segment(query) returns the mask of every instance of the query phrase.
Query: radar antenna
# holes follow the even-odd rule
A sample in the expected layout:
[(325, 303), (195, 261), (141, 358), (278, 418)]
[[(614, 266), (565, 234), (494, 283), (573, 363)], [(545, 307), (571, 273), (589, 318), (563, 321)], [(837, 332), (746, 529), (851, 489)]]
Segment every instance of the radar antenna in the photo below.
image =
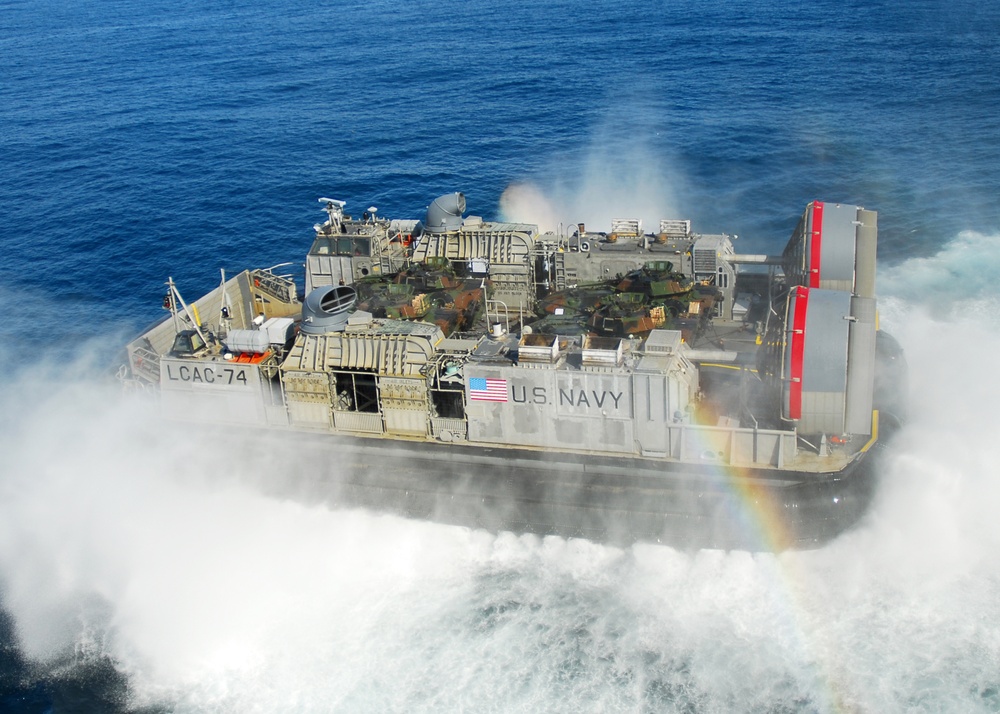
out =
[(320, 203), (325, 203), (324, 209), (327, 213), (329, 217), (328, 224), (332, 233), (341, 233), (342, 229), (343, 209), (346, 204), (346, 201), (322, 197), (318, 199)]

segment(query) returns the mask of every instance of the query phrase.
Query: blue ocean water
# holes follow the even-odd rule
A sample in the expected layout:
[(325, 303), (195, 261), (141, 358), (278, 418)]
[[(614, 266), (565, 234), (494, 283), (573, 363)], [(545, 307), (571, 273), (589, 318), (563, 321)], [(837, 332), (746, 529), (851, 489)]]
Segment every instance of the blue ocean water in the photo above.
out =
[[(875, 515), (894, 557), (865, 562), (863, 537), (810, 560), (641, 549), (623, 552), (577, 543), (451, 535), (392, 522), (417, 564), (401, 565), (389, 546), (375, 546), (370, 558), (412, 586), (387, 590), (379, 572), (351, 569), (346, 589), (296, 573), (308, 619), (256, 603), (277, 625), (257, 641), (258, 620), (210, 638), (217, 591), (243, 599), (222, 583), (182, 594), (183, 623), (200, 622), (183, 644), (129, 629), (154, 610), (169, 622), (176, 603), (114, 592), (86, 580), (105, 556), (117, 563), (122, 590), (168, 551), (117, 560), (96, 545), (83, 561), (33, 529), (84, 542), (94, 523), (56, 498), (28, 519), (23, 494), (51, 495), (64, 462), (44, 460), (77, 434), (65, 413), (86, 413), (79, 398), (59, 392), (58, 369), (28, 377), (37, 363), (87, 351), (109, 365), (123, 340), (160, 316), (163, 284), (169, 274), (193, 297), (216, 285), (219, 271), (302, 260), (326, 194), (392, 217), (418, 217), (434, 196), (461, 189), (472, 213), (499, 218), (503, 191), (517, 184), (569, 212), (661, 210), (692, 219), (696, 230), (738, 233), (745, 253), (781, 247), (808, 200), (854, 202), (879, 211), (885, 310), (913, 351), (949, 337), (959, 342), (992, 323), (1000, 213), (1000, 5), (979, 2), (782, 2), (701, 0), (386, 2), (1, 1), (0, 7), (0, 352), (8, 460), (3, 483), (8, 519), (0, 540), (0, 705), (11, 711), (480, 711), (1000, 711), (999, 570), (994, 556), (971, 557), (962, 528), (922, 510), (929, 501), (955, 503), (956, 522), (979, 523), (976, 491), (923, 451), (900, 469), (933, 485), (906, 501), (936, 536), (925, 541), (895, 522), (893, 505)], [(138, 453), (101, 433), (84, 440), (75, 462), (114, 498)], [(318, 596), (357, 614), (347, 592), (369, 598), (388, 591), (356, 630), (335, 617), (336, 637), (313, 639), (305, 622), (332, 623)], [(869, 574), (889, 563), (967, 563), (969, 569), (928, 576), (918, 564), (890, 583)], [(378, 521), (349, 521), (356, 530), (319, 522), (317, 533), (356, 542), (363, 534), (380, 543)], [(51, 610), (26, 607), (34, 598), (62, 614), (61, 637), (32, 639)], [(995, 455), (975, 440), (970, 473), (997, 475)], [(967, 354), (967, 370), (988, 376), (969, 391), (986, 399), (996, 377)], [(930, 370), (955, 354), (917, 351), (913, 362)], [(944, 582), (920, 605), (908, 585)], [(856, 606), (849, 618), (829, 603), (833, 595)], [(213, 660), (245, 644), (254, 657)], [(99, 379), (74, 372), (74, 385), (86, 390)], [(27, 580), (22, 566), (37, 556), (39, 572)], [(234, 543), (206, 530), (209, 547)], [(822, 626), (823, 611), (850, 624)], [(976, 543), (1000, 541), (986, 525)], [(298, 547), (291, 528), (276, 538)], [(143, 499), (120, 506), (142, 513)]]

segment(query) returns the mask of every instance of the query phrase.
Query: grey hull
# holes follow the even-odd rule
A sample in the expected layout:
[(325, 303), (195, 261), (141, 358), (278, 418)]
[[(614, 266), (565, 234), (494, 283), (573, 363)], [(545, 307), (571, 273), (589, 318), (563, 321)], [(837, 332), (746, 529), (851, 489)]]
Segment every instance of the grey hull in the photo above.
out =
[(619, 546), (644, 541), (688, 548), (775, 550), (818, 547), (854, 526), (867, 510), (876, 486), (875, 472), (882, 453), (882, 441), (837, 474), (821, 475), (784, 470), (744, 469), (736, 472), (713, 465), (663, 464), (658, 470), (641, 460), (556, 455), (505, 449), (457, 448), (453, 446), (319, 435), (284, 434), (307, 467), (295, 474), (285, 473), (281, 479), (260, 479), (257, 486), (267, 494), (340, 508), (364, 508), (411, 518), (486, 530), (578, 537)]

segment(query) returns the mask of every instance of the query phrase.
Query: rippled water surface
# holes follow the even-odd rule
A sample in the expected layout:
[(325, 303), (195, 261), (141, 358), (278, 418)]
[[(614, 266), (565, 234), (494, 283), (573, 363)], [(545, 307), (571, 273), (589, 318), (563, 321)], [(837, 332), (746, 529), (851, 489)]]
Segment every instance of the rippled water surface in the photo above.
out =
[[(994, 436), (1000, 259), (1000, 11), (988, 3), (626, 2), (253, 3), (8, 1), (0, 3), (0, 365), (0, 709), (18, 712), (632, 711), (679, 712), (1000, 711), (1000, 485), (1000, 449)], [(687, 553), (648, 544), (623, 550), (576, 540), (499, 535), (269, 499), (241, 483), (240, 472), (309, 468), (281, 449), (166, 433), (105, 380), (119, 345), (159, 315), (164, 279), (171, 274), (187, 295), (215, 286), (219, 270), (302, 260), (327, 194), (392, 217), (418, 217), (435, 195), (464, 190), (471, 214), (599, 224), (621, 215), (690, 217), (696, 230), (736, 232), (742, 252), (778, 250), (809, 200), (846, 201), (879, 210), (882, 323), (903, 342), (911, 368), (913, 410), (869, 516), (860, 528), (820, 550), (777, 555), (710, 551)], [(513, 186), (538, 200), (501, 208), (501, 195)]]

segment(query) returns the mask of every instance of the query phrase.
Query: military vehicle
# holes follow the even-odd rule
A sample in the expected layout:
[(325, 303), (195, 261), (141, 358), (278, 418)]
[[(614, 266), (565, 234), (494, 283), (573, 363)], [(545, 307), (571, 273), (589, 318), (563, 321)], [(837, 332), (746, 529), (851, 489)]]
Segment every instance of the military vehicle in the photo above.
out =
[(581, 334), (588, 332), (606, 336), (633, 337), (646, 336), (651, 330), (672, 325), (683, 327), (682, 334), (688, 342), (708, 326), (718, 293), (707, 281), (697, 284), (683, 274), (673, 272), (673, 264), (668, 261), (650, 261), (640, 268), (629, 272), (624, 278), (615, 278), (592, 284), (580, 285), (551, 293), (539, 301), (538, 310), (543, 319), (531, 324), (534, 330), (547, 333)]
[(583, 223), (552, 233), (534, 226), (465, 216), (466, 196), (456, 192), (434, 200), (420, 220), (385, 219), (372, 206), (358, 219), (344, 213), (344, 201), (320, 198), (325, 214), (305, 258), (304, 289), (274, 268), (240, 271), (191, 303), (169, 278), (165, 319), (129, 343), (121, 376), (129, 387), (154, 393), (169, 419), (274, 434), (311, 454), (309, 483), (336, 505), (356, 505), (486, 529), (578, 536), (613, 542), (656, 541), (684, 546), (780, 549), (821, 544), (858, 522), (871, 498), (878, 453), (902, 417), (906, 362), (894, 339), (879, 330), (875, 293), (877, 214), (861, 207), (815, 201), (808, 205), (781, 256), (738, 254), (731, 235), (692, 233), (690, 221), (666, 219), (651, 233), (636, 219), (614, 220), (608, 232), (590, 232)]

